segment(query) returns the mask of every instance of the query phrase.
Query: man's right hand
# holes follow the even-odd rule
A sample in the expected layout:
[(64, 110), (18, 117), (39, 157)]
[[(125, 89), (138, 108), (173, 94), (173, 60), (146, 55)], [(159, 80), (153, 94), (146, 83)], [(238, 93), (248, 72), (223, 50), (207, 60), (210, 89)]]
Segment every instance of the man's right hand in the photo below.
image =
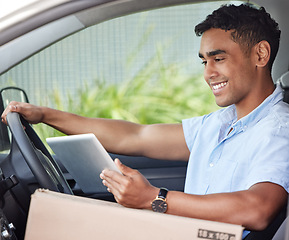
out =
[(42, 122), (43, 117), (44, 115), (43, 114), (42, 107), (37, 106), (27, 103), (13, 101), (9, 103), (9, 104), (4, 111), (1, 116), (2, 120), (6, 125), (7, 123), (6, 117), (9, 112), (16, 112), (22, 115), (28, 122), (32, 124), (36, 124)]

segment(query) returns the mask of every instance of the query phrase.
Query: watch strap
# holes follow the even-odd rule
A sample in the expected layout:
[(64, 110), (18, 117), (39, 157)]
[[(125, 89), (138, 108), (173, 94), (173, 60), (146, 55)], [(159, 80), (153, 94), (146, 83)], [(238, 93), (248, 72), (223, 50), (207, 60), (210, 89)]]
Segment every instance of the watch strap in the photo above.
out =
[(158, 195), (158, 198), (164, 199), (165, 201), (166, 197), (167, 193), (168, 193), (168, 189), (162, 187), (162, 189), (161, 187)]

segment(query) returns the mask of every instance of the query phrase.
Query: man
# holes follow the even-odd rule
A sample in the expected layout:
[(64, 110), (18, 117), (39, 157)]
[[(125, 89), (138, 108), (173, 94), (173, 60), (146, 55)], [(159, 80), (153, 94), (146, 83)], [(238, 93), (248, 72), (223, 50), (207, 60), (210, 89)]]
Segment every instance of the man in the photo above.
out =
[[(195, 28), (196, 34), (202, 36), (199, 55), (204, 65), (204, 76), (214, 95), (218, 105), (226, 108), (205, 116), (184, 120), (182, 124), (165, 124), (143, 125), (117, 120), (88, 118), (48, 108), (22, 103), (12, 102), (3, 113), (2, 119), (5, 123), (8, 111), (19, 112), (31, 123), (43, 122), (67, 134), (76, 134), (93, 132), (99, 139), (107, 150), (114, 153), (133, 155), (141, 155), (160, 159), (189, 160), (185, 188), (185, 192), (168, 191), (154, 187), (137, 171), (125, 166), (116, 158), (116, 164), (123, 174), (108, 170), (104, 170), (101, 175), (104, 184), (115, 197), (116, 201), (125, 206), (135, 208), (143, 208), (183, 216), (239, 224), (250, 230), (262, 230), (267, 226), (286, 203), (289, 186), (289, 152), (288, 143), (289, 129), (287, 125), (289, 108), (282, 100), (282, 92), (279, 85), (275, 88), (271, 75), (272, 65), (278, 50), (280, 34), (277, 23), (262, 9), (257, 9), (244, 5), (239, 6), (229, 5), (216, 10)], [(162, 199), (154, 201), (159, 194)]]

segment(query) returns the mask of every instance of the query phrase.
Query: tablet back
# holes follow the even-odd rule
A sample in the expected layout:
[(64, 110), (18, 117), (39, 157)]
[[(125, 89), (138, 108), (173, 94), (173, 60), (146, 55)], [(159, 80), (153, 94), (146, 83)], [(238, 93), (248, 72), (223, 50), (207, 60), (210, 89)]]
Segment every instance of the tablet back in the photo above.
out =
[(48, 144), (54, 152), (57, 157), (74, 179), (77, 183), (84, 193), (93, 193), (106, 192), (106, 187), (102, 185), (102, 181), (99, 176), (103, 169), (105, 168), (114, 170), (119, 171), (111, 158), (94, 134), (90, 133), (89, 134), (85, 134), (65, 136), (48, 138), (46, 140)]

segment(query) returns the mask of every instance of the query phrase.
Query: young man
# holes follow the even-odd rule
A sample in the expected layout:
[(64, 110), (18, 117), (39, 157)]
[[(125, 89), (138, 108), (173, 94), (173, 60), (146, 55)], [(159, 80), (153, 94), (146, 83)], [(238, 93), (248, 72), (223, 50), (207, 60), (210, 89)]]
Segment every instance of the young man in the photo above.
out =
[[(108, 151), (121, 154), (140, 155), (161, 159), (182, 160), (189, 160), (185, 188), (185, 192), (168, 191), (154, 187), (137, 171), (125, 166), (116, 158), (116, 164), (123, 174), (108, 170), (102, 172), (103, 183), (115, 197), (116, 201), (125, 206), (135, 208), (144, 208), (176, 215), (239, 224), (251, 230), (262, 230), (267, 226), (286, 203), (289, 186), (289, 147), (288, 106), (282, 100), (282, 91), (279, 85), (275, 88), (271, 75), (271, 68), (278, 50), (280, 34), (277, 23), (262, 9), (256, 9), (245, 5), (237, 6), (231, 5), (222, 7), (209, 15), (205, 21), (195, 27), (196, 35), (202, 36), (199, 55), (204, 65), (204, 76), (214, 95), (218, 105), (226, 108), (205, 116), (184, 120), (182, 124), (165, 124), (143, 125), (117, 120), (88, 118), (48, 108), (23, 103), (11, 102), (1, 117), (5, 123), (7, 113), (11, 111), (20, 113), (31, 123), (43, 122), (67, 134), (76, 134), (92, 132), (97, 136)], [(162, 199), (153, 201), (160, 194)]]

